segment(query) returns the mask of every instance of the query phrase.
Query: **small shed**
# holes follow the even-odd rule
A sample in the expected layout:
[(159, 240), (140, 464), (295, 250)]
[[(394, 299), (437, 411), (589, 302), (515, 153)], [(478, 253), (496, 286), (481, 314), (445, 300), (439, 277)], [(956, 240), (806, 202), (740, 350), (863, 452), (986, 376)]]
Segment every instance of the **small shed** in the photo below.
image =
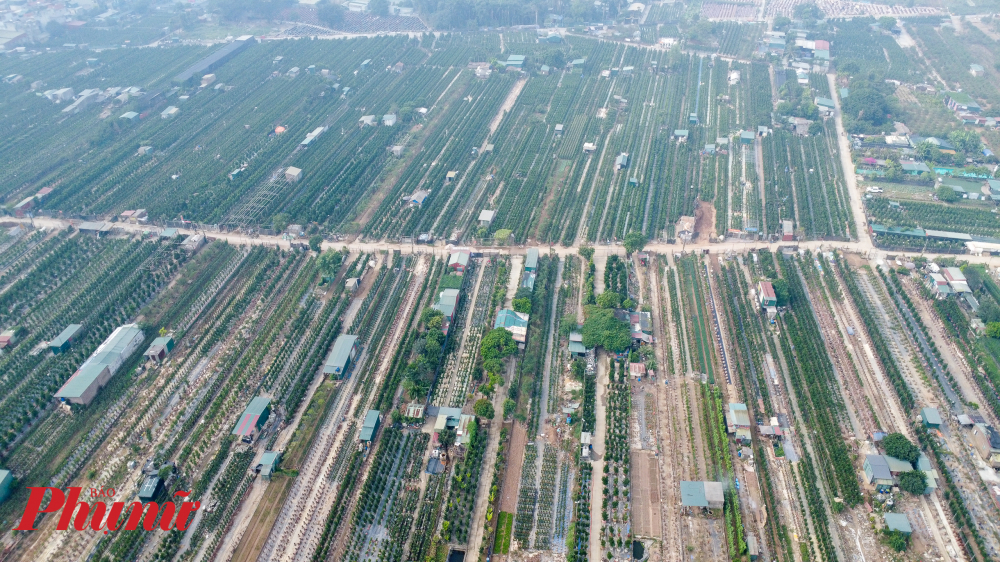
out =
[(597, 147), (596, 148), (596, 143), (589, 142), (585, 142), (583, 145), (583, 152), (586, 154), (595, 152)]
[(174, 339), (170, 336), (163, 336), (155, 338), (150, 346), (144, 353), (144, 357), (147, 359), (152, 359), (158, 362), (162, 362), (165, 358), (172, 350), (174, 346)]
[(255, 432), (261, 428), (265, 424), (269, 417), (271, 411), (270, 404), (270, 398), (258, 396), (252, 399), (240, 417), (232, 432), (233, 435), (240, 436), (244, 442), (252, 442)]
[(371, 443), (377, 434), (381, 422), (379, 410), (369, 410), (366, 415), (359, 435), (359, 440), (364, 443)]
[(646, 368), (645, 364), (641, 363), (629, 363), (629, 372), (630, 376), (639, 379), (646, 374)]
[(450, 183), (456, 179), (457, 179), (458, 171), (448, 171), (446, 175), (445, 183), (447, 184)]
[(465, 269), (468, 267), (470, 259), (470, 253), (465, 251), (458, 251), (450, 253), (448, 264), (448, 269), (457, 273), (464, 273)]
[(4, 469), (0, 469), (0, 502), (3, 502), (9, 496), (14, 479), (10, 470)]
[(482, 210), (479, 216), (478, 221), (480, 226), (485, 227), (489, 227), (493, 220), (495, 216), (496, 210)]
[(906, 535), (910, 535), (912, 532), (912, 528), (906, 515), (901, 513), (884, 513), (884, 520), (886, 527), (889, 531), (898, 531)]
[(0, 349), (3, 349), (17, 345), (21, 338), (24, 329), (16, 326), (0, 332)]
[(359, 288), (360, 284), (359, 278), (347, 278), (345, 281), (345, 289), (351, 292), (355, 291)]
[(157, 476), (153, 475), (147, 477), (140, 488), (138, 495), (138, 499), (144, 504), (155, 500), (163, 489), (163, 481)]
[(674, 135), (679, 141), (683, 142), (687, 140), (689, 135), (689, 130), (678, 129), (674, 131)]
[(740, 143), (745, 145), (749, 145), (753, 144), (755, 136), (752, 131), (742, 131), (740, 134)]
[(572, 356), (583, 357), (586, 355), (586, 349), (582, 341), (582, 334), (579, 332), (571, 332), (569, 338), (569, 351)]
[(359, 350), (358, 341), (358, 336), (345, 334), (341, 334), (336, 340), (325, 362), (323, 374), (332, 375), (336, 378), (343, 378), (352, 363), (357, 356)]
[(59, 354), (68, 350), (69, 350), (82, 328), (82, 324), (70, 324), (55, 338), (49, 342), (49, 347), (53, 354)]
[(265, 481), (270, 481), (272, 474), (276, 471), (281, 458), (281, 452), (268, 451), (263, 453), (259, 461), (255, 467), (256, 470)]
[(395, 114), (387, 114), (382, 116), (382, 121), (384, 126), (392, 126), (396, 124), (397, 118)]
[(883, 456), (879, 455), (866, 455), (863, 467), (868, 484), (873, 485), (877, 491), (882, 492), (890, 490), (894, 483), (894, 481), (887, 462)]
[(533, 272), (537, 270), (537, 266), (539, 253), (537, 248), (529, 248), (526, 253), (524, 265), (525, 271), (529, 272)]
[(296, 167), (288, 167), (285, 172), (285, 180), (292, 182), (296, 182), (302, 179), (302, 170)]
[(722, 509), (724, 502), (723, 486), (721, 482), (701, 481), (696, 482), (686, 481), (680, 483), (682, 506), (687, 507), (699, 507), (713, 509)]
[(924, 407), (921, 411), (923, 422), (926, 427), (935, 429), (939, 428), (942, 422), (942, 419), (938, 410), (932, 407)]

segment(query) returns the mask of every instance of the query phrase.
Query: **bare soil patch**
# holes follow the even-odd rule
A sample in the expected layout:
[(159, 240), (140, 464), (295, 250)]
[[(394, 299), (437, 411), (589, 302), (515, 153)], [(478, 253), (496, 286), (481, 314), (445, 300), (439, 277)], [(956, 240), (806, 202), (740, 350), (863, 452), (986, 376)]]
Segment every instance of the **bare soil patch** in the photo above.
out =
[(515, 422), (512, 431), (511, 438), (507, 445), (509, 453), (508, 460), (504, 474), (500, 504), (500, 510), (510, 513), (516, 513), (521, 470), (527, 441), (525, 426), (519, 422)]
[(636, 536), (642, 537), (661, 538), (659, 487), (657, 479), (657, 459), (649, 451), (632, 451), (633, 497), (633, 519)]
[(232, 562), (249, 562), (257, 559), (268, 537), (272, 527), (281, 509), (288, 492), (294, 479), (279, 475), (275, 475), (257, 508), (249, 527), (243, 536), (232, 558)]
[(716, 210), (713, 204), (709, 202), (701, 201), (695, 211), (695, 240), (698, 242), (706, 242), (717, 237), (715, 230), (716, 218)]

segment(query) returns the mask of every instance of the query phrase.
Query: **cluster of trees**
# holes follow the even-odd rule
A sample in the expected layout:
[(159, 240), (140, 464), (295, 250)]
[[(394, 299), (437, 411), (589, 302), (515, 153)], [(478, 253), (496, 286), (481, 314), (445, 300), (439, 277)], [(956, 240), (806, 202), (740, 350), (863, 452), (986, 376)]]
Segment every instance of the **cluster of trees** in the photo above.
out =
[(812, 98), (811, 93), (799, 84), (794, 70), (787, 70), (786, 79), (779, 91), (779, 96), (783, 101), (776, 108), (779, 115), (784, 116), (790, 116), (813, 120), (817, 120), (819, 116), (819, 111)]
[(879, 80), (880, 77), (873, 72), (866, 77), (852, 79), (850, 83), (850, 96), (843, 100), (842, 107), (846, 130), (853, 134), (874, 134), (888, 132), (893, 129), (893, 117), (898, 111), (898, 102), (893, 96), (892, 85)]
[(410, 397), (420, 396), (426, 394), (430, 387), (444, 354), (445, 337), (442, 331), (443, 321), (443, 315), (439, 310), (428, 308), (421, 313), (421, 323), (423, 330), (413, 346), (416, 358), (408, 364), (403, 373), (403, 386)]
[(503, 368), (503, 359), (517, 352), (517, 344), (513, 339), (512, 333), (509, 330), (502, 328), (495, 328), (489, 332), (482, 338), (480, 346), (480, 354), (483, 360), (483, 368), (490, 374), (499, 374)]
[(588, 348), (603, 347), (607, 350), (615, 352), (622, 352), (628, 349), (632, 344), (630, 328), (627, 322), (617, 319), (614, 315), (613, 310), (592, 305), (587, 305), (584, 310), (586, 318), (581, 332), (584, 346)]
[[(956, 130), (947, 134), (947, 140), (955, 149), (955, 154), (944, 152), (936, 145), (929, 141), (920, 142), (915, 148), (916, 155), (923, 161), (944, 166), (964, 166), (967, 156), (977, 155), (981, 153), (983, 145), (979, 135), (972, 131)], [(987, 167), (977, 167), (980, 168), (967, 170), (989, 176), (990, 171)]]

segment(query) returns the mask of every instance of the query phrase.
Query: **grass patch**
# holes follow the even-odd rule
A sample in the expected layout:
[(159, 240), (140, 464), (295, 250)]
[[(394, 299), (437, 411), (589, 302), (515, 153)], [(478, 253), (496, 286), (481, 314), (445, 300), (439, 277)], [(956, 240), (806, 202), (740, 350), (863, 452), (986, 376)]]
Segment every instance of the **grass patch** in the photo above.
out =
[(510, 547), (512, 529), (514, 516), (510, 513), (506, 512), (500, 512), (498, 519), (495, 552), (499, 554), (508, 554)]

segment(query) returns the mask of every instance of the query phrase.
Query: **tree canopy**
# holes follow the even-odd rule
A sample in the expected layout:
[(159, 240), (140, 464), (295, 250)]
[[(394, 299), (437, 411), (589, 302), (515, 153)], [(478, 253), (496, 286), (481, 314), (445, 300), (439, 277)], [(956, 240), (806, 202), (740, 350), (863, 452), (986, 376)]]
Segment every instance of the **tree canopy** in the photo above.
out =
[(919, 470), (914, 470), (900, 473), (899, 478), (899, 485), (902, 490), (914, 495), (922, 495), (926, 490), (926, 476), (924, 472)]
[(959, 200), (960, 198), (953, 188), (946, 186), (941, 186), (937, 188), (935, 193), (938, 199), (943, 202), (950, 203), (954, 202)]
[(605, 291), (596, 297), (598, 307), (609, 309), (619, 308), (621, 305), (621, 297), (618, 293), (611, 291)]
[(492, 403), (487, 398), (481, 398), (474, 403), (473, 410), (477, 417), (489, 420), (493, 419), (494, 415), (494, 408)]
[(514, 310), (521, 313), (530, 314), (532, 309), (532, 303), (531, 299), (526, 297), (512, 299), (512, 305)]
[(316, 15), (320, 22), (331, 28), (336, 28), (343, 22), (345, 9), (342, 5), (333, 3), (329, 0), (324, 0), (317, 5), (317, 11)]
[(495, 328), (486, 334), (482, 339), (480, 352), (484, 362), (492, 360), (500, 360), (517, 352), (517, 344), (513, 339), (512, 333), (506, 329), (501, 327)]
[(882, 132), (885, 127), (892, 125), (892, 118), (893, 108), (884, 93), (868, 82), (852, 82), (850, 95), (843, 103), (843, 114), (846, 121), (845, 125), (849, 132), (867, 134)]
[(640, 251), (644, 248), (647, 243), (647, 239), (642, 233), (633, 231), (625, 236), (623, 243), (627, 253), (631, 254), (635, 252)]
[(785, 279), (778, 278), (772, 281), (772, 286), (775, 292), (777, 306), (788, 306), (790, 295), (788, 284)]
[(585, 320), (582, 330), (583, 345), (588, 348), (603, 347), (608, 351), (619, 352), (627, 350), (631, 345), (631, 334), (629, 324), (614, 317), (612, 309), (607, 309), (588, 304), (585, 308)]
[(891, 433), (884, 438), (882, 442), (883, 447), (887, 455), (910, 462), (912, 464), (916, 463), (920, 454), (919, 448), (911, 442), (903, 435), (899, 433)]

